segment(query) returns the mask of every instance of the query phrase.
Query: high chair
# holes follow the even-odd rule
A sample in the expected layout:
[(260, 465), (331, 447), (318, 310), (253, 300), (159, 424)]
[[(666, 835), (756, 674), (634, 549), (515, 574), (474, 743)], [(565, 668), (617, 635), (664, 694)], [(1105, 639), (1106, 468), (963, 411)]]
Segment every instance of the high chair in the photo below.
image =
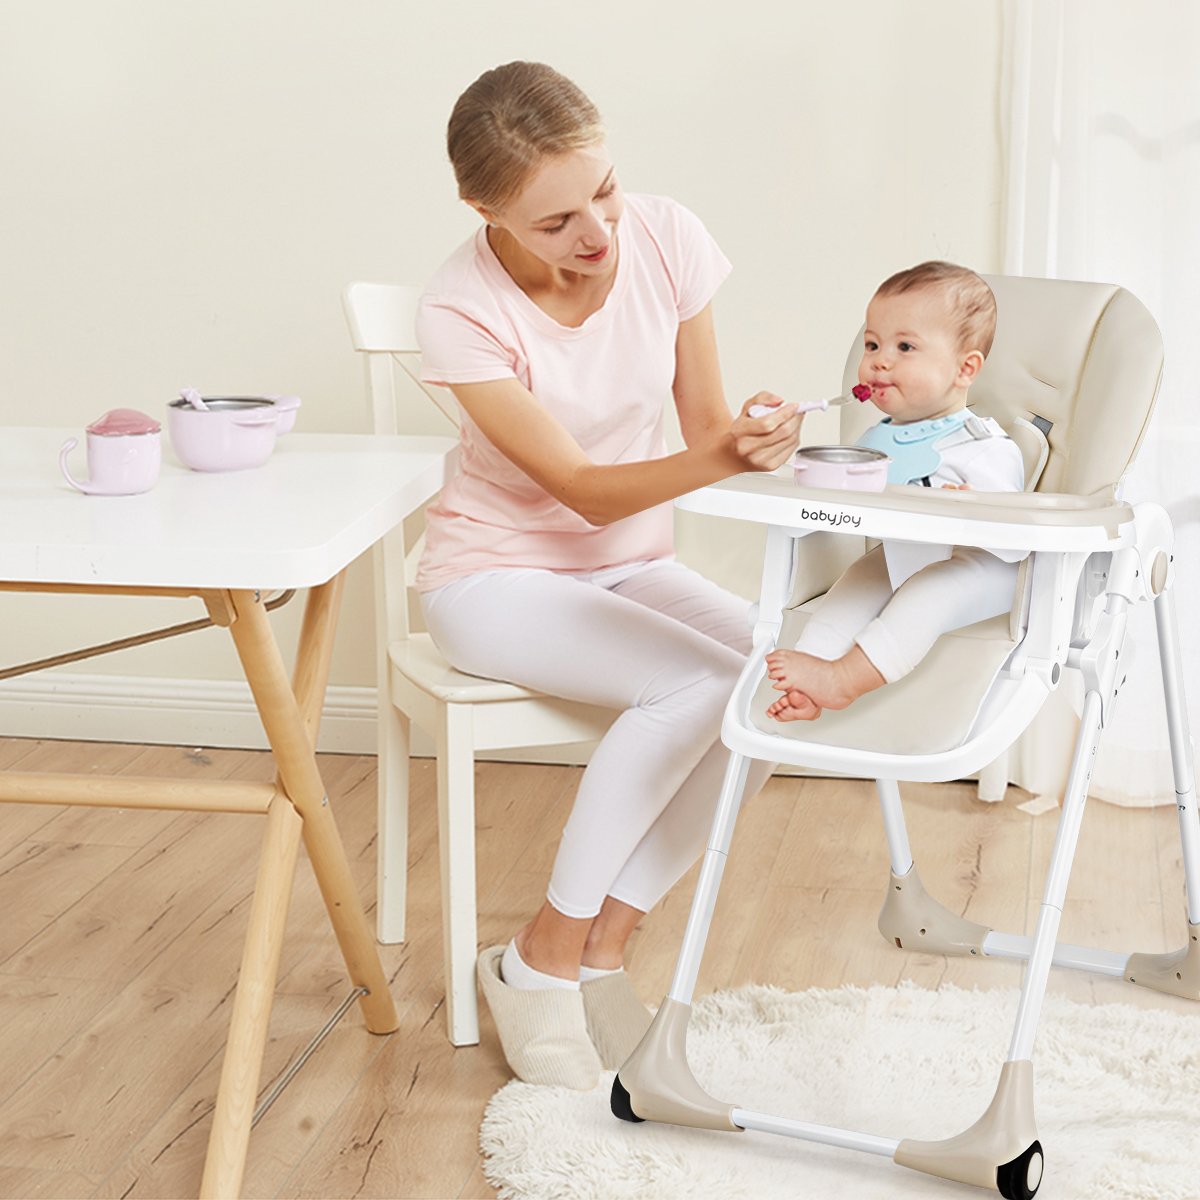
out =
[[(731, 754), (674, 976), (650, 1031), (613, 1080), (612, 1111), (627, 1121), (651, 1120), (726, 1131), (758, 1130), (887, 1156), (907, 1167), (1029, 1200), (1040, 1186), (1044, 1158), (1035, 1123), (1032, 1057), (1035, 1032), (1051, 965), (1094, 972), (1200, 1000), (1200, 836), (1171, 586), (1174, 580), (1172, 527), (1161, 506), (1122, 501), (1120, 484), (1144, 435), (1163, 366), (1161, 336), (1151, 316), (1129, 292), (1106, 285), (997, 276), (998, 329), (994, 348), (971, 392), (972, 407), (1018, 435), (1037, 490), (1013, 495), (888, 486), (882, 493), (798, 489), (788, 473), (739, 476), (683, 497), (686, 509), (766, 524), (768, 532), (752, 653), (727, 706), (721, 735)], [(755, 1112), (705, 1094), (687, 1066), (686, 1042), (691, 1002), (751, 757), (876, 779), (892, 870), (877, 926), (898, 947), (934, 953), (1018, 959), (1026, 962), (1015, 1025), (991, 1106), (961, 1134), (942, 1141), (902, 1140)], [(794, 568), (796, 547), (822, 529), (872, 537), (1032, 551), (1020, 570), (1012, 613), (944, 635), (913, 673), (813, 722), (775, 723), (764, 711), (779, 696), (765, 676), (765, 653), (794, 644), (814, 598)], [(1122, 652), (1129, 606), (1154, 604), (1185, 871), (1188, 941), (1173, 954), (1130, 954), (1055, 943), (1097, 746), (1123, 681)], [(906, 834), (897, 782), (959, 780), (998, 757), (1034, 720), (1043, 702), (1070, 670), (1081, 674), (1086, 694), (1035, 935), (1031, 938), (976, 925), (945, 909), (922, 887)], [(878, 414), (843, 411), (844, 442)], [(847, 364), (846, 389), (856, 381), (857, 344)]]

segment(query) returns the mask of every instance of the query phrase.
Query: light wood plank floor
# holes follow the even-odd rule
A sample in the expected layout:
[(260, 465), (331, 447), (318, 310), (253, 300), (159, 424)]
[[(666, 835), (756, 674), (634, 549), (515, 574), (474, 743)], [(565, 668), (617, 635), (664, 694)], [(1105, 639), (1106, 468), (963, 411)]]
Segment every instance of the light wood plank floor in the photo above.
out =
[[(196, 1194), (262, 829), (254, 817), (0, 806), (0, 1195), (11, 1197), (182, 1197)], [(477, 1128), (486, 1100), (508, 1077), (487, 1015), (480, 1047), (452, 1049), (444, 1037), (433, 764), (420, 760), (412, 772), (410, 941), (381, 950), (403, 1021), (397, 1035), (373, 1038), (352, 1009), (253, 1132), (244, 1194), (249, 1197), (491, 1197), (477, 1152)], [(874, 788), (866, 782), (777, 778), (739, 821), (699, 991), (759, 980), (794, 989), (915, 980), (923, 986), (1016, 986), (1020, 968), (1000, 961), (947, 960), (890, 948), (873, 928), (888, 870)], [(944, 903), (976, 920), (1014, 931), (1032, 930), (1056, 817), (1022, 814), (1015, 788), (1004, 805), (983, 805), (966, 784), (909, 786), (905, 791), (911, 838), (925, 884)], [(1156, 951), (1184, 942), (1182, 868), (1173, 808), (1130, 811), (1093, 803), (1085, 824), (1062, 935), (1080, 943)], [(483, 764), (478, 769), (480, 935), (485, 945), (505, 938), (540, 901), (579, 771), (567, 767)], [(269, 1087), (349, 991), (308, 863), (301, 861), (288, 926), (263, 1080)], [(267, 780), (273, 769), (264, 753), (0, 739), (0, 768)], [(322, 769), (365, 904), (373, 908), (374, 759), (322, 755)], [(693, 872), (636, 933), (630, 964), (645, 1000), (657, 1003), (668, 984), (694, 884)], [(1120, 983), (1062, 971), (1051, 987), (1082, 1001), (1190, 1006)]]

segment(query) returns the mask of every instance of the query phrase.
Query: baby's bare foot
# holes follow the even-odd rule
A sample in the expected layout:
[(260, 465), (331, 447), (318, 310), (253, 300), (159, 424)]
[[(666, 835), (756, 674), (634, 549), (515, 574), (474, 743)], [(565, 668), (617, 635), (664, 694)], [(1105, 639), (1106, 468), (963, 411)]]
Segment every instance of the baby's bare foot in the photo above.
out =
[(820, 717), (822, 711), (805, 693), (795, 690), (791, 690), (767, 708), (767, 715), (779, 721), (814, 720)]
[(817, 709), (843, 709), (865, 693), (883, 685), (885, 680), (859, 647), (855, 646), (847, 654), (836, 660), (827, 660), (797, 651), (775, 651), (767, 656), (768, 674), (777, 690), (785, 692), (797, 691), (803, 693)]
[(767, 674), (778, 691), (801, 690), (804, 673), (811, 656), (792, 650), (777, 649), (766, 655)]

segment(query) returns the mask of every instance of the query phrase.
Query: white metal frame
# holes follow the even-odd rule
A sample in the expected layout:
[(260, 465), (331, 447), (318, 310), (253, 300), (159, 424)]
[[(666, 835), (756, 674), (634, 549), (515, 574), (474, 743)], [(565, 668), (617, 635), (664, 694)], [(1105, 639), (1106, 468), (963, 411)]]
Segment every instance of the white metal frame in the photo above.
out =
[[(686, 496), (678, 503), (691, 510), (769, 525), (754, 651), (728, 703), (721, 734), (731, 754), (675, 972), (656, 1025), (614, 1080), (613, 1112), (628, 1119), (657, 1119), (718, 1129), (753, 1129), (879, 1154), (949, 1178), (1001, 1188), (1006, 1195), (1032, 1196), (1040, 1182), (1042, 1159), (1033, 1130), (1031, 1060), (1035, 1033), (1051, 964), (1090, 971), (1200, 998), (1200, 827), (1173, 609), (1173, 532), (1165, 511), (1156, 505), (1031, 494), (999, 497), (890, 488), (880, 495), (803, 491), (781, 475), (739, 477)], [(1021, 959), (1027, 964), (1005, 1071), (1027, 1071), (1027, 1119), (1006, 1125), (996, 1103), (975, 1126), (945, 1143), (908, 1143), (766, 1115), (714, 1101), (699, 1090), (686, 1066), (686, 1023), (751, 757), (876, 777), (894, 879), (916, 878), (896, 780), (956, 780), (990, 761), (1026, 727), (1067, 670), (1080, 672), (1086, 689), (1082, 717), (1034, 937), (986, 931), (982, 955)], [(776, 644), (789, 595), (795, 540), (832, 527), (875, 538), (903, 532), (908, 540), (999, 548), (1033, 546), (1028, 625), (964, 742), (949, 752), (927, 755), (885, 754), (765, 733), (750, 722), (749, 706), (765, 670), (764, 657)], [(1121, 658), (1128, 607), (1149, 602), (1155, 607), (1185, 870), (1190, 943), (1173, 955), (1131, 955), (1055, 943), (1097, 745), (1123, 681)], [(1076, 604), (1077, 592), (1096, 600)]]

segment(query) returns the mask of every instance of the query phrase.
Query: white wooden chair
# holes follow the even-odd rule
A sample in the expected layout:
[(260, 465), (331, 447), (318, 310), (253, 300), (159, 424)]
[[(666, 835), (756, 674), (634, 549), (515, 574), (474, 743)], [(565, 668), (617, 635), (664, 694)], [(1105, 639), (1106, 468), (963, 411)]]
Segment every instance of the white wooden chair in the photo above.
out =
[[(442, 658), (428, 634), (410, 628), (409, 593), (423, 538), (407, 548), (402, 528), (375, 548), (376, 635), (378, 652), (378, 750), (377, 931), (380, 942), (403, 942), (405, 933), (410, 728), (412, 721), (434, 738), (436, 749), (439, 840), (448, 1035), (454, 1045), (476, 1044), (479, 1036), (475, 975), (476, 921), (474, 761), (479, 752), (590, 742), (600, 737), (617, 715), (614, 711), (554, 698), (514, 685), (459, 673)], [(414, 322), (420, 288), (355, 281), (344, 288), (343, 304), (355, 350), (363, 353), (374, 434), (445, 432), (444, 419), (458, 427), (458, 405), (448, 390), (421, 385)]]

